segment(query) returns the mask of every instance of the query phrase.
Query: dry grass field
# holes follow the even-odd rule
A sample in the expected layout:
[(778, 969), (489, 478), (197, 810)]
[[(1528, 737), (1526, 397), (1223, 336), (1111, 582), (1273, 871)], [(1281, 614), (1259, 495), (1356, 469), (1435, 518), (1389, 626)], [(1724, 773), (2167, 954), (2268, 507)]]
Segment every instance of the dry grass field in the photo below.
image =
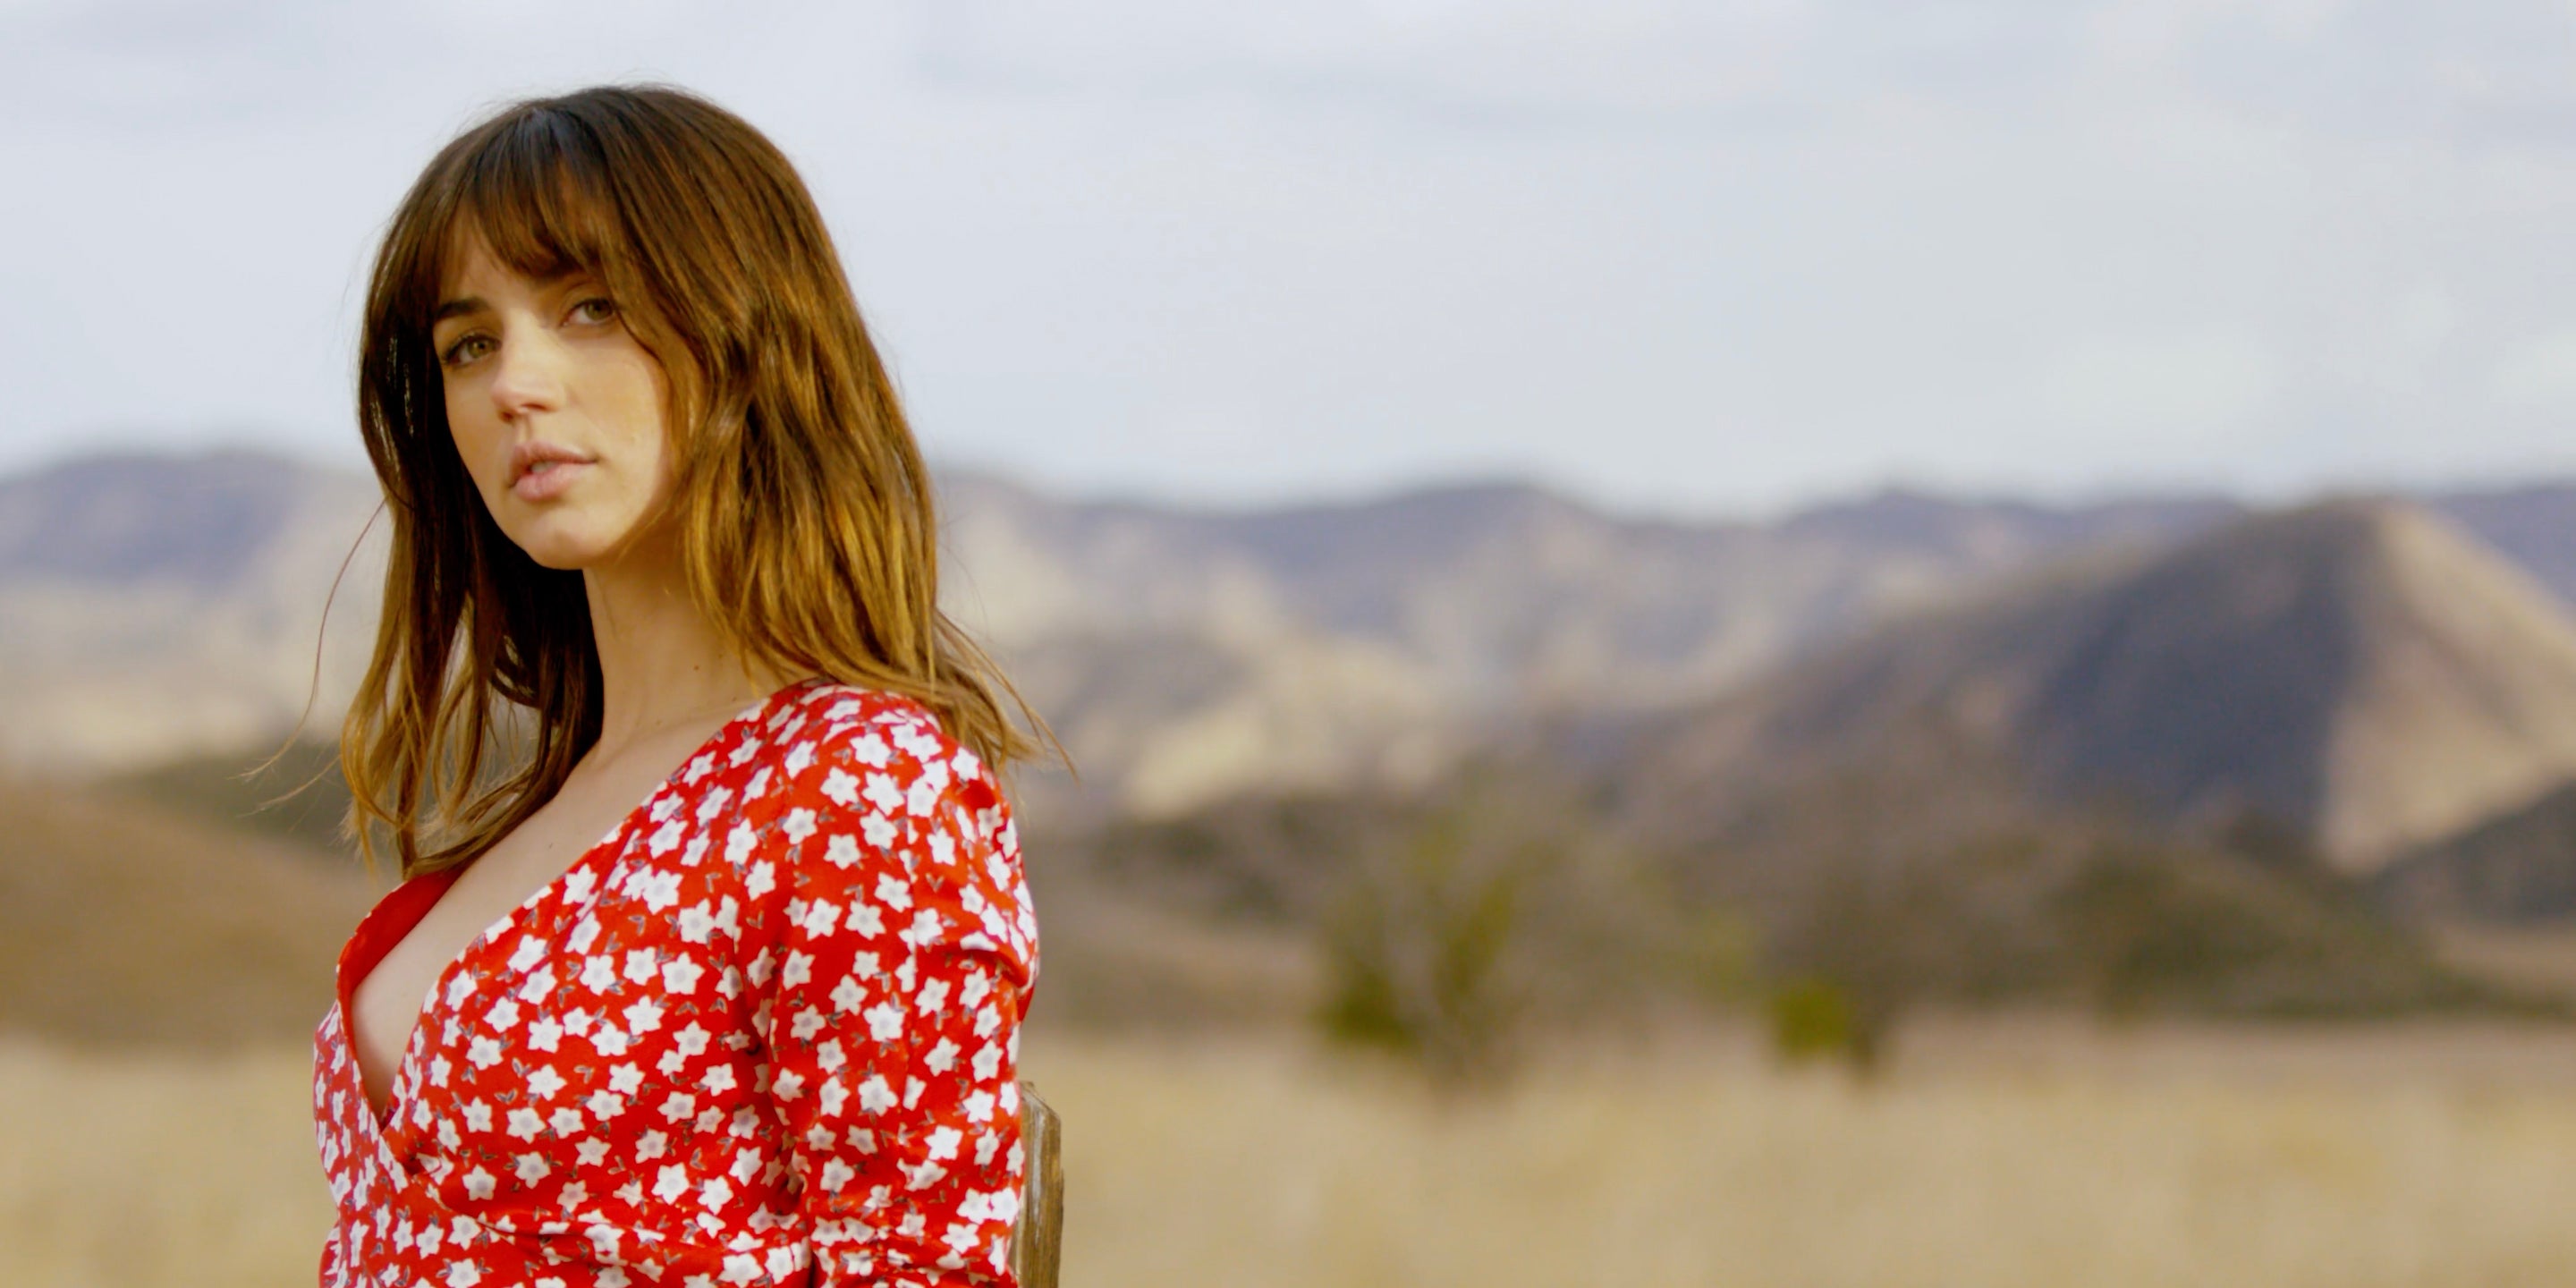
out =
[[(1915, 1285), (2470, 1286), (2576, 1283), (2576, 1033), (2471, 1026), (2243, 1031), (2165, 1028), (2106, 1034), (2069, 1022), (1979, 1020), (1914, 1030), (1893, 1075), (1865, 1088), (1829, 1071), (1776, 1069), (1748, 1039), (1711, 1036), (1551, 1060), (1507, 1093), (1437, 1104), (1394, 1070), (1323, 1056), (1284, 1038), (1138, 1040), (1032, 1032), (1026, 1068), (1067, 1122), (1069, 1288), (1231, 1285)], [(0, 1043), (0, 1281), (15, 1288), (269, 1285), (306, 1282), (325, 1212), (306, 1125), (300, 1051), (185, 1060), (80, 1053)]]

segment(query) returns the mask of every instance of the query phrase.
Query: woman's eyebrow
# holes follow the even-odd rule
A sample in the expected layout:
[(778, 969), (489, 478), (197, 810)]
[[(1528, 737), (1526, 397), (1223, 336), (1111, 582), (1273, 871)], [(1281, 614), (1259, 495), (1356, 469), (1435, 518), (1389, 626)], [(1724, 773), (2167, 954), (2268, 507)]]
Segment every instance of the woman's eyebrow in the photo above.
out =
[(436, 306), (430, 319), (433, 325), (453, 317), (474, 313), (488, 309), (487, 303), (479, 297), (469, 297), (446, 300)]

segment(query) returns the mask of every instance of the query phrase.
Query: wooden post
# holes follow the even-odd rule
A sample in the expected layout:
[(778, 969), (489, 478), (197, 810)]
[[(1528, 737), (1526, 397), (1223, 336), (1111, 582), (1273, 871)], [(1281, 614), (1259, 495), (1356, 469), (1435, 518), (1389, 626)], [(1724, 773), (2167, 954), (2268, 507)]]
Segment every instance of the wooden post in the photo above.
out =
[(1033, 1083), (1022, 1081), (1018, 1084), (1024, 1165), (1024, 1180), (1021, 1209), (1011, 1235), (1010, 1260), (1021, 1288), (1058, 1288), (1061, 1241), (1063, 1187), (1059, 1147), (1060, 1137), (1058, 1116), (1038, 1095)]

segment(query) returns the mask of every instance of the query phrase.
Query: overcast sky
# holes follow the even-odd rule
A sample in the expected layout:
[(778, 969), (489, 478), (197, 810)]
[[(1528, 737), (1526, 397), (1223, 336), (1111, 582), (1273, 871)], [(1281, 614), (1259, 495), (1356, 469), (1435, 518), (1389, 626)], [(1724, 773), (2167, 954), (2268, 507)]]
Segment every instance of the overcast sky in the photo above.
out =
[(610, 78), (669, 78), (713, 95), (777, 138), (815, 187), (934, 460), (991, 466), (1061, 491), (1232, 503), (1367, 492), (1459, 477), (1530, 476), (1626, 509), (1754, 513), (1894, 481), (2055, 497), (2203, 484), (2271, 496), (2329, 487), (2576, 475), (2576, 4), (2409, 0), (2052, 0), (1668, 3), (1590, 0), (840, 4), (81, 4), (0, 0), (0, 470), (107, 444), (257, 443), (354, 465), (349, 366), (360, 270), (399, 192), (440, 142), (498, 100)]

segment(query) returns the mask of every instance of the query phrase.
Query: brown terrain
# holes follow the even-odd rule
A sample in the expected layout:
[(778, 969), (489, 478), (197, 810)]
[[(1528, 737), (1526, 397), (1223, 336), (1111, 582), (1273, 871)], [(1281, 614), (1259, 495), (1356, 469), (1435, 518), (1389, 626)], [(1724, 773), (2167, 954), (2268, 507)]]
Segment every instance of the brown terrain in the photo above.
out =
[(1898, 622), (1689, 716), (1653, 745), (1664, 795), (1704, 803), (1738, 781), (1759, 781), (1752, 765), (1851, 759), (1893, 729), (1929, 722), (2010, 760), (2052, 799), (2113, 801), (2156, 819), (2184, 825), (2258, 815), (2299, 830), (2341, 871), (2366, 875), (2405, 851), (2524, 807), (2576, 774), (2576, 619), (2542, 586), (2436, 514), (2397, 502), (2348, 500), (2244, 521), (2164, 552), (2058, 564), (1977, 604)]
[(90, 1047), (267, 1047), (308, 1036), (330, 1003), (335, 955), (368, 904), (371, 885), (355, 871), (314, 854), (162, 811), (143, 803), (55, 787), (0, 784), (0, 992), (0, 1030), (40, 1033)]
[[(1028, 775), (1019, 790), (1046, 955), (1025, 1063), (1068, 1121), (1068, 1283), (1673, 1284), (2562, 1284), (2576, 1269), (2562, 1214), (2576, 1198), (2576, 1032), (2562, 1020), (2576, 985), (2576, 626), (2576, 491), (2342, 501), (2268, 515), (2201, 498), (2050, 508), (1893, 494), (1760, 525), (1625, 521), (1531, 488), (1466, 488), (1254, 514), (1054, 500), (986, 478), (947, 478), (951, 597), (1068, 737), (1085, 781)], [(0, 489), (0, 1283), (252, 1284), (308, 1275), (324, 1214), (303, 1105), (304, 1040), (327, 1004), (332, 956), (375, 891), (338, 840), (330, 780), (282, 810), (256, 807), (331, 757), (307, 740), (266, 780), (237, 776), (287, 737), (313, 688), (320, 602), (372, 503), (363, 481), (257, 456), (88, 459)], [(376, 572), (362, 551), (335, 606), (307, 734), (327, 738), (370, 630)], [(1783, 997), (1825, 998), (1873, 1050), (1851, 1069), (1782, 1062)]]
[[(1315, 955), (1449, 815), (1501, 796), (1550, 802), (1524, 830), (1571, 856), (1528, 882), (1527, 975), (1627, 975), (1592, 945), (1713, 941), (1682, 973), (1739, 992), (1768, 971), (1861, 971), (1826, 946), (1921, 940), (1869, 969), (1939, 983), (1929, 994), (2103, 1000), (2106, 943), (2163, 962), (2175, 926), (2233, 925), (2216, 975), (2182, 994), (2322, 998), (2307, 985), (2238, 990), (2252, 964), (2359, 981), (2363, 1009), (2459, 996), (2424, 946), (2360, 908), (2357, 880), (2388, 867), (2420, 891), (2476, 866), (2441, 847), (2508, 824), (2576, 772), (2576, 630), (2549, 585), (2546, 537), (2576, 499), (2544, 490), (2413, 503), (2361, 499), (2242, 519), (2225, 503), (2191, 499), (2056, 509), (1895, 494), (1762, 525), (1620, 521), (1531, 488), (1459, 488), (1349, 505), (1237, 514), (1061, 502), (968, 475), (946, 482), (953, 596), (1065, 735), (1085, 776), (1025, 775), (1019, 791), (1062, 943), (1057, 1006), (1090, 1018), (1297, 1016), (1331, 972)], [(330, 779), (281, 811), (254, 808), (295, 778), (233, 779), (303, 708), (319, 602), (369, 507), (357, 479), (237, 453), (192, 459), (94, 458), (0, 486), (0, 655), (19, 770), (65, 810), (112, 791), (162, 840), (121, 849), (187, 851), (186, 818), (212, 823), (274, 871), (325, 872), (340, 844)], [(362, 549), (339, 600), (314, 708), (327, 716), (368, 623), (373, 572)], [(2554, 880), (2547, 845), (2524, 844), (2516, 890)], [(2518, 568), (2472, 535), (2470, 521), (2504, 532), (2531, 560)], [(328, 743), (303, 741), (288, 760), (296, 775), (328, 768)], [(303, 653), (303, 671), (235, 658), (235, 652)]]

